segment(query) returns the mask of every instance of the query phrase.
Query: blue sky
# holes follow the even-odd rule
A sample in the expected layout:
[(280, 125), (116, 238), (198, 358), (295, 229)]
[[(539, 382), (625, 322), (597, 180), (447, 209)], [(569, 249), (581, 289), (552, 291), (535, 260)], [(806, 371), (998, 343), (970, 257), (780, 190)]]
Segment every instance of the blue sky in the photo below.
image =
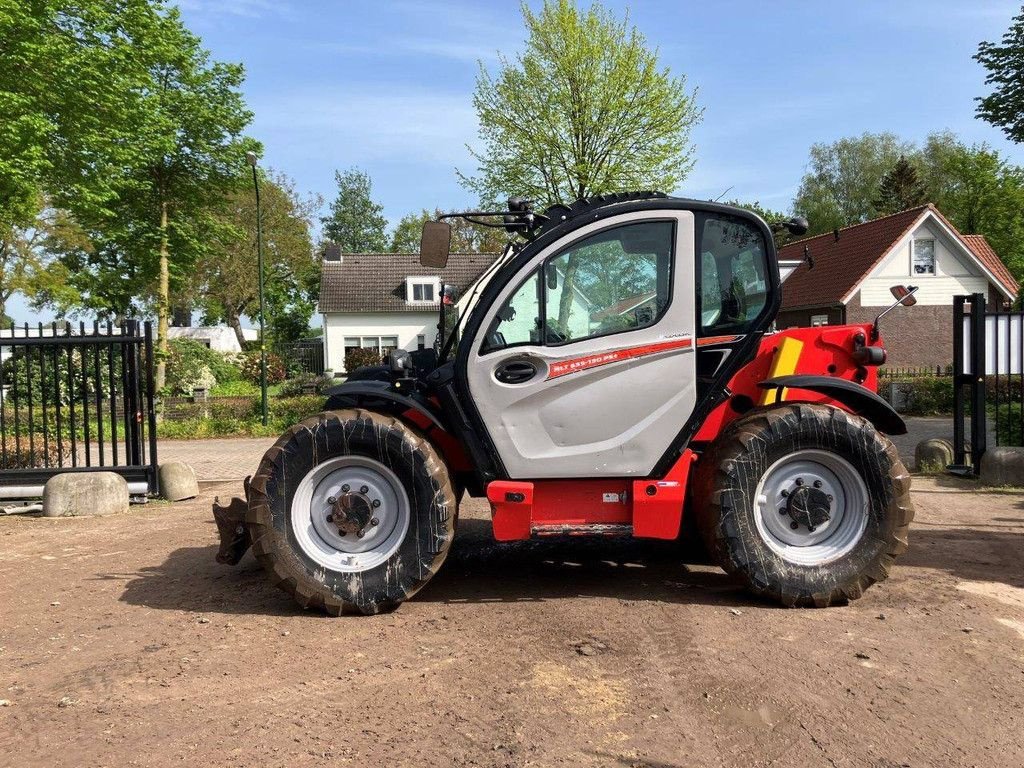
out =
[[(1005, 141), (999, 131), (974, 118), (974, 97), (984, 94), (984, 71), (971, 59), (979, 41), (999, 39), (1021, 4), (962, 0), (827, 2), (705, 2), (673, 0), (606, 1), (619, 14), (625, 11), (675, 75), (684, 74), (705, 110), (703, 123), (694, 131), (696, 168), (675, 193), (700, 198), (735, 197), (786, 210), (805, 169), (810, 144), (864, 132), (888, 130), (917, 141), (936, 130), (951, 129), (969, 142), (987, 142), (1016, 162), (1024, 163), (1024, 149)], [(218, 59), (243, 62), (248, 72), (244, 92), (256, 116), (250, 132), (265, 144), (264, 164), (295, 179), (298, 190), (332, 198), (334, 170), (357, 166), (371, 174), (375, 195), (391, 221), (420, 208), (458, 209), (476, 202), (459, 184), (454, 170), (474, 170), (465, 145), (476, 140), (476, 118), (470, 102), (479, 62), (494, 69), (498, 52), (514, 56), (524, 37), (516, 1), (428, 0), (179, 0), (186, 21)], [(37, 319), (19, 301), (8, 310), (19, 320)]]

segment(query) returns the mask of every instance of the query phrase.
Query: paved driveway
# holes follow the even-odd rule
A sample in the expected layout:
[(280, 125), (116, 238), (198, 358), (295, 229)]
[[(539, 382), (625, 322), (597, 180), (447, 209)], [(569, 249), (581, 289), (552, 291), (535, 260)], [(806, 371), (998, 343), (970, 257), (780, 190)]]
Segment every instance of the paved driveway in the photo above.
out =
[[(200, 440), (161, 440), (158, 449), (160, 462), (180, 461), (190, 464), (194, 469), (200, 481), (238, 481), (254, 473), (264, 452), (276, 441), (272, 438), (224, 438)], [(919, 441), (930, 438), (941, 438), (952, 439), (952, 420), (948, 417), (907, 417), (908, 434), (893, 438), (906, 465), (913, 469), (914, 448)]]

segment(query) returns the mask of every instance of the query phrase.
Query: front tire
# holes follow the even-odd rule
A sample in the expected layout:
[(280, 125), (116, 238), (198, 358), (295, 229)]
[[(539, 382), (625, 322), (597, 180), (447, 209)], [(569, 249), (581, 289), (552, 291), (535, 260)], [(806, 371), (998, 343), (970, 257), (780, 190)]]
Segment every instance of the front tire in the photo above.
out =
[(308, 418), (288, 430), (266, 454), (250, 485), (248, 521), (254, 552), (274, 582), (305, 608), (318, 608), (335, 615), (348, 612), (372, 614), (393, 609), (420, 590), (444, 562), (453, 537), (457, 502), (445, 465), (432, 445), (398, 419), (365, 410), (339, 410)]
[(701, 536), (716, 562), (729, 573), (741, 577), (751, 591), (790, 606), (827, 606), (859, 598), (871, 584), (886, 579), (895, 557), (905, 551), (913, 509), (909, 496), (910, 478), (893, 444), (864, 419), (837, 408), (818, 404), (791, 404), (752, 412), (729, 427), (701, 457), (695, 478), (696, 519)]

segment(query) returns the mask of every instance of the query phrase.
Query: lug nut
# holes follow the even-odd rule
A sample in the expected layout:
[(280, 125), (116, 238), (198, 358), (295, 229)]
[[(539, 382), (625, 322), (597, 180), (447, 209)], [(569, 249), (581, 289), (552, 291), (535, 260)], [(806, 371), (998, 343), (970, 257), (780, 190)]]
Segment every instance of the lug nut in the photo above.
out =
[(827, 499), (830, 503), (834, 501), (834, 497), (830, 494), (828, 496), (827, 494)]
[(793, 521), (790, 525), (791, 529), (795, 530), (799, 528), (799, 523), (795, 521)]
[(784, 516), (788, 514), (788, 513), (787, 509), (783, 507), (778, 509), (779, 514)]
[(822, 482), (819, 480), (815, 480), (813, 484), (814, 488), (819, 489), (822, 487)]
[(781, 496), (786, 499), (789, 495), (789, 491), (785, 489), (784, 488), (781, 492)]
[(377, 508), (381, 506), (381, 501), (378, 499), (374, 499), (372, 502), (372, 506), (373, 508)]
[(371, 526), (375, 526), (379, 525), (379, 521), (377, 518), (373, 518), (369, 521)]
[(816, 529), (814, 526), (808, 526), (808, 532), (813, 533)]
[(356, 534), (358, 538), (363, 538), (364, 536), (364, 531), (360, 530)]
[(798, 477), (797, 479), (796, 477), (795, 483), (797, 486), (801, 486), (805, 483), (803, 479)]
[(332, 514), (328, 514), (326, 517), (326, 521), (329, 523), (332, 523), (334, 519)]
[(367, 486), (363, 485), (360, 489), (360, 493), (365, 494), (367, 494), (369, 490)]
[(337, 503), (337, 499), (335, 496), (331, 496), (327, 498), (327, 503), (331, 505), (333, 505)]
[(347, 484), (343, 484), (342, 487), (342, 491), (346, 493), (348, 493), (351, 487)]

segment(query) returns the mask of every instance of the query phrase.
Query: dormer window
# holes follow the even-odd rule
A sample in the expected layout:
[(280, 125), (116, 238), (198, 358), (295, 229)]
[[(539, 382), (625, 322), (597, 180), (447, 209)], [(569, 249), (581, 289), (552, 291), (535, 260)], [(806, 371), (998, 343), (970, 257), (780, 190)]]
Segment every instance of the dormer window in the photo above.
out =
[(935, 275), (936, 271), (935, 266), (935, 243), (934, 239), (914, 239), (913, 250), (912, 275)]
[(436, 303), (438, 299), (438, 279), (434, 277), (407, 277), (406, 296), (408, 303)]

